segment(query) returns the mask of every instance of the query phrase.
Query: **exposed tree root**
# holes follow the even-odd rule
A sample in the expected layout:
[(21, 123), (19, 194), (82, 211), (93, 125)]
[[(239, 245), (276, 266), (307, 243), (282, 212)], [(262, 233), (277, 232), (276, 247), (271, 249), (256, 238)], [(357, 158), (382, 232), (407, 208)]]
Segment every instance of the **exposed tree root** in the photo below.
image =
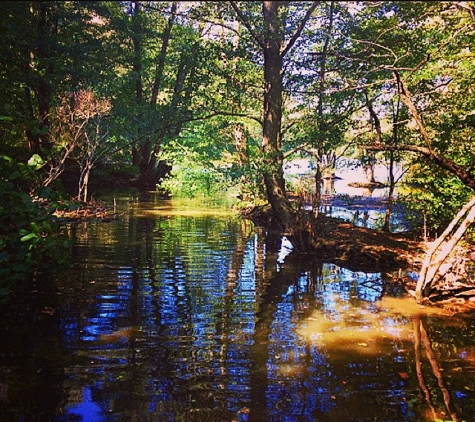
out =
[[(395, 282), (403, 283), (407, 291), (415, 296), (416, 280), (401, 275), (402, 271), (406, 272), (410, 270), (419, 273), (427, 253), (429, 245), (419, 237), (411, 233), (392, 233), (355, 226), (350, 223), (337, 219), (320, 216), (318, 224), (306, 227), (311, 233), (305, 232), (306, 226), (301, 222), (302, 226), (289, 234), (289, 238), (292, 242), (292, 236), (298, 236), (298, 244), (308, 246), (307, 250), (299, 249), (298, 252), (325, 262), (330, 262), (353, 271), (372, 272), (390, 272), (399, 271), (399, 276), (395, 278)], [(467, 266), (472, 260), (466, 246), (460, 245), (451, 251), (449, 258), (441, 265), (438, 274), (438, 279), (429, 295), (420, 304), (447, 305), (454, 308), (454, 313), (475, 311), (475, 285)], [(260, 209), (256, 209), (246, 216), (253, 219), (256, 224), (266, 226), (272, 223), (269, 213)]]

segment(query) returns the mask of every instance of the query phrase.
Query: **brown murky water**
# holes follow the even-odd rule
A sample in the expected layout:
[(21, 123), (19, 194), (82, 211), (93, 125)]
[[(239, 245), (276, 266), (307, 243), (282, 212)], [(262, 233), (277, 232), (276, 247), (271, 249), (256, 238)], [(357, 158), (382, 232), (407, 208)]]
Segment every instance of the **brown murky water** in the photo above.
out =
[(420, 306), (405, 297), (401, 287), (385, 284), (386, 275), (357, 273), (322, 262), (293, 256), (284, 239), (267, 239), (264, 232), (216, 205), (160, 200), (152, 194), (140, 198), (123, 196), (116, 198), (120, 219), (107, 223), (83, 223), (69, 226), (76, 242), (71, 270), (56, 276), (29, 280), (34, 288), (0, 309), (0, 421), (102, 422), (111, 421), (335, 421), (475, 421), (475, 321), (467, 317), (455, 317)]

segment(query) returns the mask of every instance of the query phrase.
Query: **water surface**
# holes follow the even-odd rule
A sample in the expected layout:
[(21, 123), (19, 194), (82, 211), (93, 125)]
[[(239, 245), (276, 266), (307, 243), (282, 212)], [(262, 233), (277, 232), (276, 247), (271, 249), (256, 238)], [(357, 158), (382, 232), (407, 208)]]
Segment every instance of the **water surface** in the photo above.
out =
[(0, 312), (0, 421), (104, 422), (109, 421), (391, 421), (471, 421), (475, 412), (475, 323), (471, 317), (418, 306), (388, 274), (353, 272), (318, 260), (294, 256), (286, 240), (267, 238), (265, 231), (240, 218), (219, 204), (159, 199), (155, 194), (139, 196), (116, 195), (118, 219), (109, 223), (97, 222), (70, 224), (70, 234), (76, 239), (70, 270), (54, 276), (33, 278)]

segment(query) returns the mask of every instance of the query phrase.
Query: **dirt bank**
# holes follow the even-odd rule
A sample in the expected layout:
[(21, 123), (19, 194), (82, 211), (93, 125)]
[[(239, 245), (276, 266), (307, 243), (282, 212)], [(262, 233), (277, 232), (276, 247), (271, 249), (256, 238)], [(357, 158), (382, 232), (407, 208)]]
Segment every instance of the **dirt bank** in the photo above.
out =
[(325, 222), (325, 228), (322, 234), (318, 249), (311, 252), (324, 261), (332, 262), (354, 271), (375, 272), (414, 268), (419, 267), (425, 254), (425, 244), (421, 239), (415, 238), (413, 234), (403, 233), (390, 233), (372, 229), (355, 226), (337, 219), (327, 218)]

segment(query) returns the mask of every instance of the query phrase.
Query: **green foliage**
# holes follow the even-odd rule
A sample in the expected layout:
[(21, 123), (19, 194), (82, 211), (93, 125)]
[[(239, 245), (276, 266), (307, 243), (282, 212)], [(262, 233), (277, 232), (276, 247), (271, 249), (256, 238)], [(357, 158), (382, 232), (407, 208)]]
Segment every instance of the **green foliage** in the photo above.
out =
[[(238, 189), (241, 196), (254, 200), (265, 197), (262, 175), (267, 169), (258, 157), (261, 137), (263, 58), (253, 36), (263, 37), (261, 4), (254, 2), (237, 2), (254, 33), (235, 25), (238, 18), (230, 2), (181, 2), (166, 44), (167, 29), (173, 15), (172, 2), (123, 3), (124, 2), (9, 2), (4, 15), (0, 90), (3, 98), (9, 98), (0, 105), (0, 155), (7, 154), (25, 162), (34, 149), (46, 160), (64, 146), (66, 139), (52, 131), (60, 123), (54, 111), (67, 94), (86, 87), (113, 101), (107, 144), (98, 146), (97, 179), (102, 186), (138, 178), (137, 170), (148, 176), (143, 156), (153, 165), (156, 152), (164, 149), (173, 167), (172, 177), (161, 184), (176, 195), (191, 197), (223, 190), (224, 183)], [(393, 70), (398, 69), (408, 88), (425, 125), (434, 150), (470, 171), (475, 160), (474, 135), (473, 45), (472, 2), (395, 2), (322, 2), (286, 56), (284, 79), (284, 102), (281, 152), (285, 154), (305, 151), (326, 170), (339, 155), (349, 156), (375, 140), (375, 131), (365, 103), (365, 91), (381, 123), (383, 144), (425, 146), (406, 109), (397, 100)], [(407, 197), (414, 211), (427, 213), (431, 228), (441, 228), (466, 198), (467, 191), (446, 174), (426, 167), (412, 179), (417, 193)], [(2, 185), (2, 195), (27, 216), (36, 215), (43, 202), (28, 199), (36, 169), (45, 165), (37, 154), (26, 165), (4, 170), (14, 163), (2, 160)], [(294, 32), (308, 9), (308, 2), (290, 2), (282, 8), (287, 40)], [(17, 232), (19, 244), (36, 250), (45, 240), (41, 233), (49, 228), (24, 224), (21, 236), (14, 218), (11, 223)], [(233, 129), (237, 122), (245, 128), (246, 158), (238, 157)], [(40, 196), (50, 196), (52, 192), (44, 189)], [(73, 159), (64, 162), (65, 167), (72, 166)], [(2, 204), (2, 214), (10, 210)], [(185, 149), (176, 146), (177, 138)]]
[(251, 203), (255, 205), (267, 202), (265, 201), (266, 196), (265, 187), (263, 180), (262, 171), (263, 165), (259, 166), (255, 161), (249, 161), (251, 162), (241, 165), (233, 164), (226, 172), (229, 185), (236, 189), (239, 196), (243, 202), (242, 206), (246, 206), (246, 203)]
[(0, 156), (0, 163), (0, 297), (6, 297), (17, 282), (25, 280), (33, 270), (54, 270), (60, 265), (66, 262), (66, 253), (71, 245), (71, 241), (61, 233), (60, 227), (54, 220), (52, 213), (57, 206), (57, 197), (50, 188), (40, 188), (34, 197), (28, 192), (36, 177), (35, 169), (38, 164), (38, 157), (32, 157), (28, 164), (18, 163), (6, 156)]
[(174, 196), (192, 198), (202, 196), (214, 196), (226, 191), (226, 184), (222, 173), (217, 170), (211, 163), (204, 161), (202, 156), (188, 148), (183, 148), (179, 151), (172, 152), (173, 160), (173, 168), (169, 177), (161, 181), (160, 188), (171, 193)]
[(0, 66), (0, 92), (3, 98), (11, 99), (0, 104), (1, 127), (0, 136), (0, 154), (12, 154), (11, 146), (21, 148), (23, 158), (27, 148), (25, 133), (32, 142), (37, 136), (47, 134), (49, 121), (41, 114), (51, 112), (50, 107), (67, 92), (71, 92), (84, 84), (102, 87), (118, 75), (111, 58), (117, 58), (117, 53), (112, 43), (115, 37), (103, 36), (109, 29), (109, 16), (115, 9), (120, 10), (119, 2), (62, 2), (31, 3), (25, 2), (11, 2), (2, 20), (2, 37), (4, 41), (0, 47), (2, 59)]
[(435, 236), (441, 233), (454, 217), (460, 209), (462, 205), (466, 203), (473, 192), (467, 187), (463, 185), (457, 177), (447, 174), (436, 168), (431, 168), (427, 166), (417, 166), (408, 178), (408, 183), (405, 188), (400, 189), (399, 199), (404, 203), (413, 225), (422, 228), (425, 219), (425, 223), (429, 234)]
[[(169, 141), (158, 158), (169, 161), (173, 166), (172, 176), (161, 184), (162, 188), (166, 187), (176, 195), (190, 197), (198, 195), (207, 195), (208, 190), (212, 196), (214, 191), (220, 194), (229, 191), (243, 199), (250, 202), (260, 201), (265, 195), (262, 177), (262, 162), (260, 162), (259, 139), (261, 128), (254, 122), (237, 123), (237, 119), (221, 116), (217, 116), (213, 118), (189, 123), (181, 132), (179, 141)], [(235, 133), (236, 126), (242, 128), (243, 146), (239, 155), (236, 150)]]

